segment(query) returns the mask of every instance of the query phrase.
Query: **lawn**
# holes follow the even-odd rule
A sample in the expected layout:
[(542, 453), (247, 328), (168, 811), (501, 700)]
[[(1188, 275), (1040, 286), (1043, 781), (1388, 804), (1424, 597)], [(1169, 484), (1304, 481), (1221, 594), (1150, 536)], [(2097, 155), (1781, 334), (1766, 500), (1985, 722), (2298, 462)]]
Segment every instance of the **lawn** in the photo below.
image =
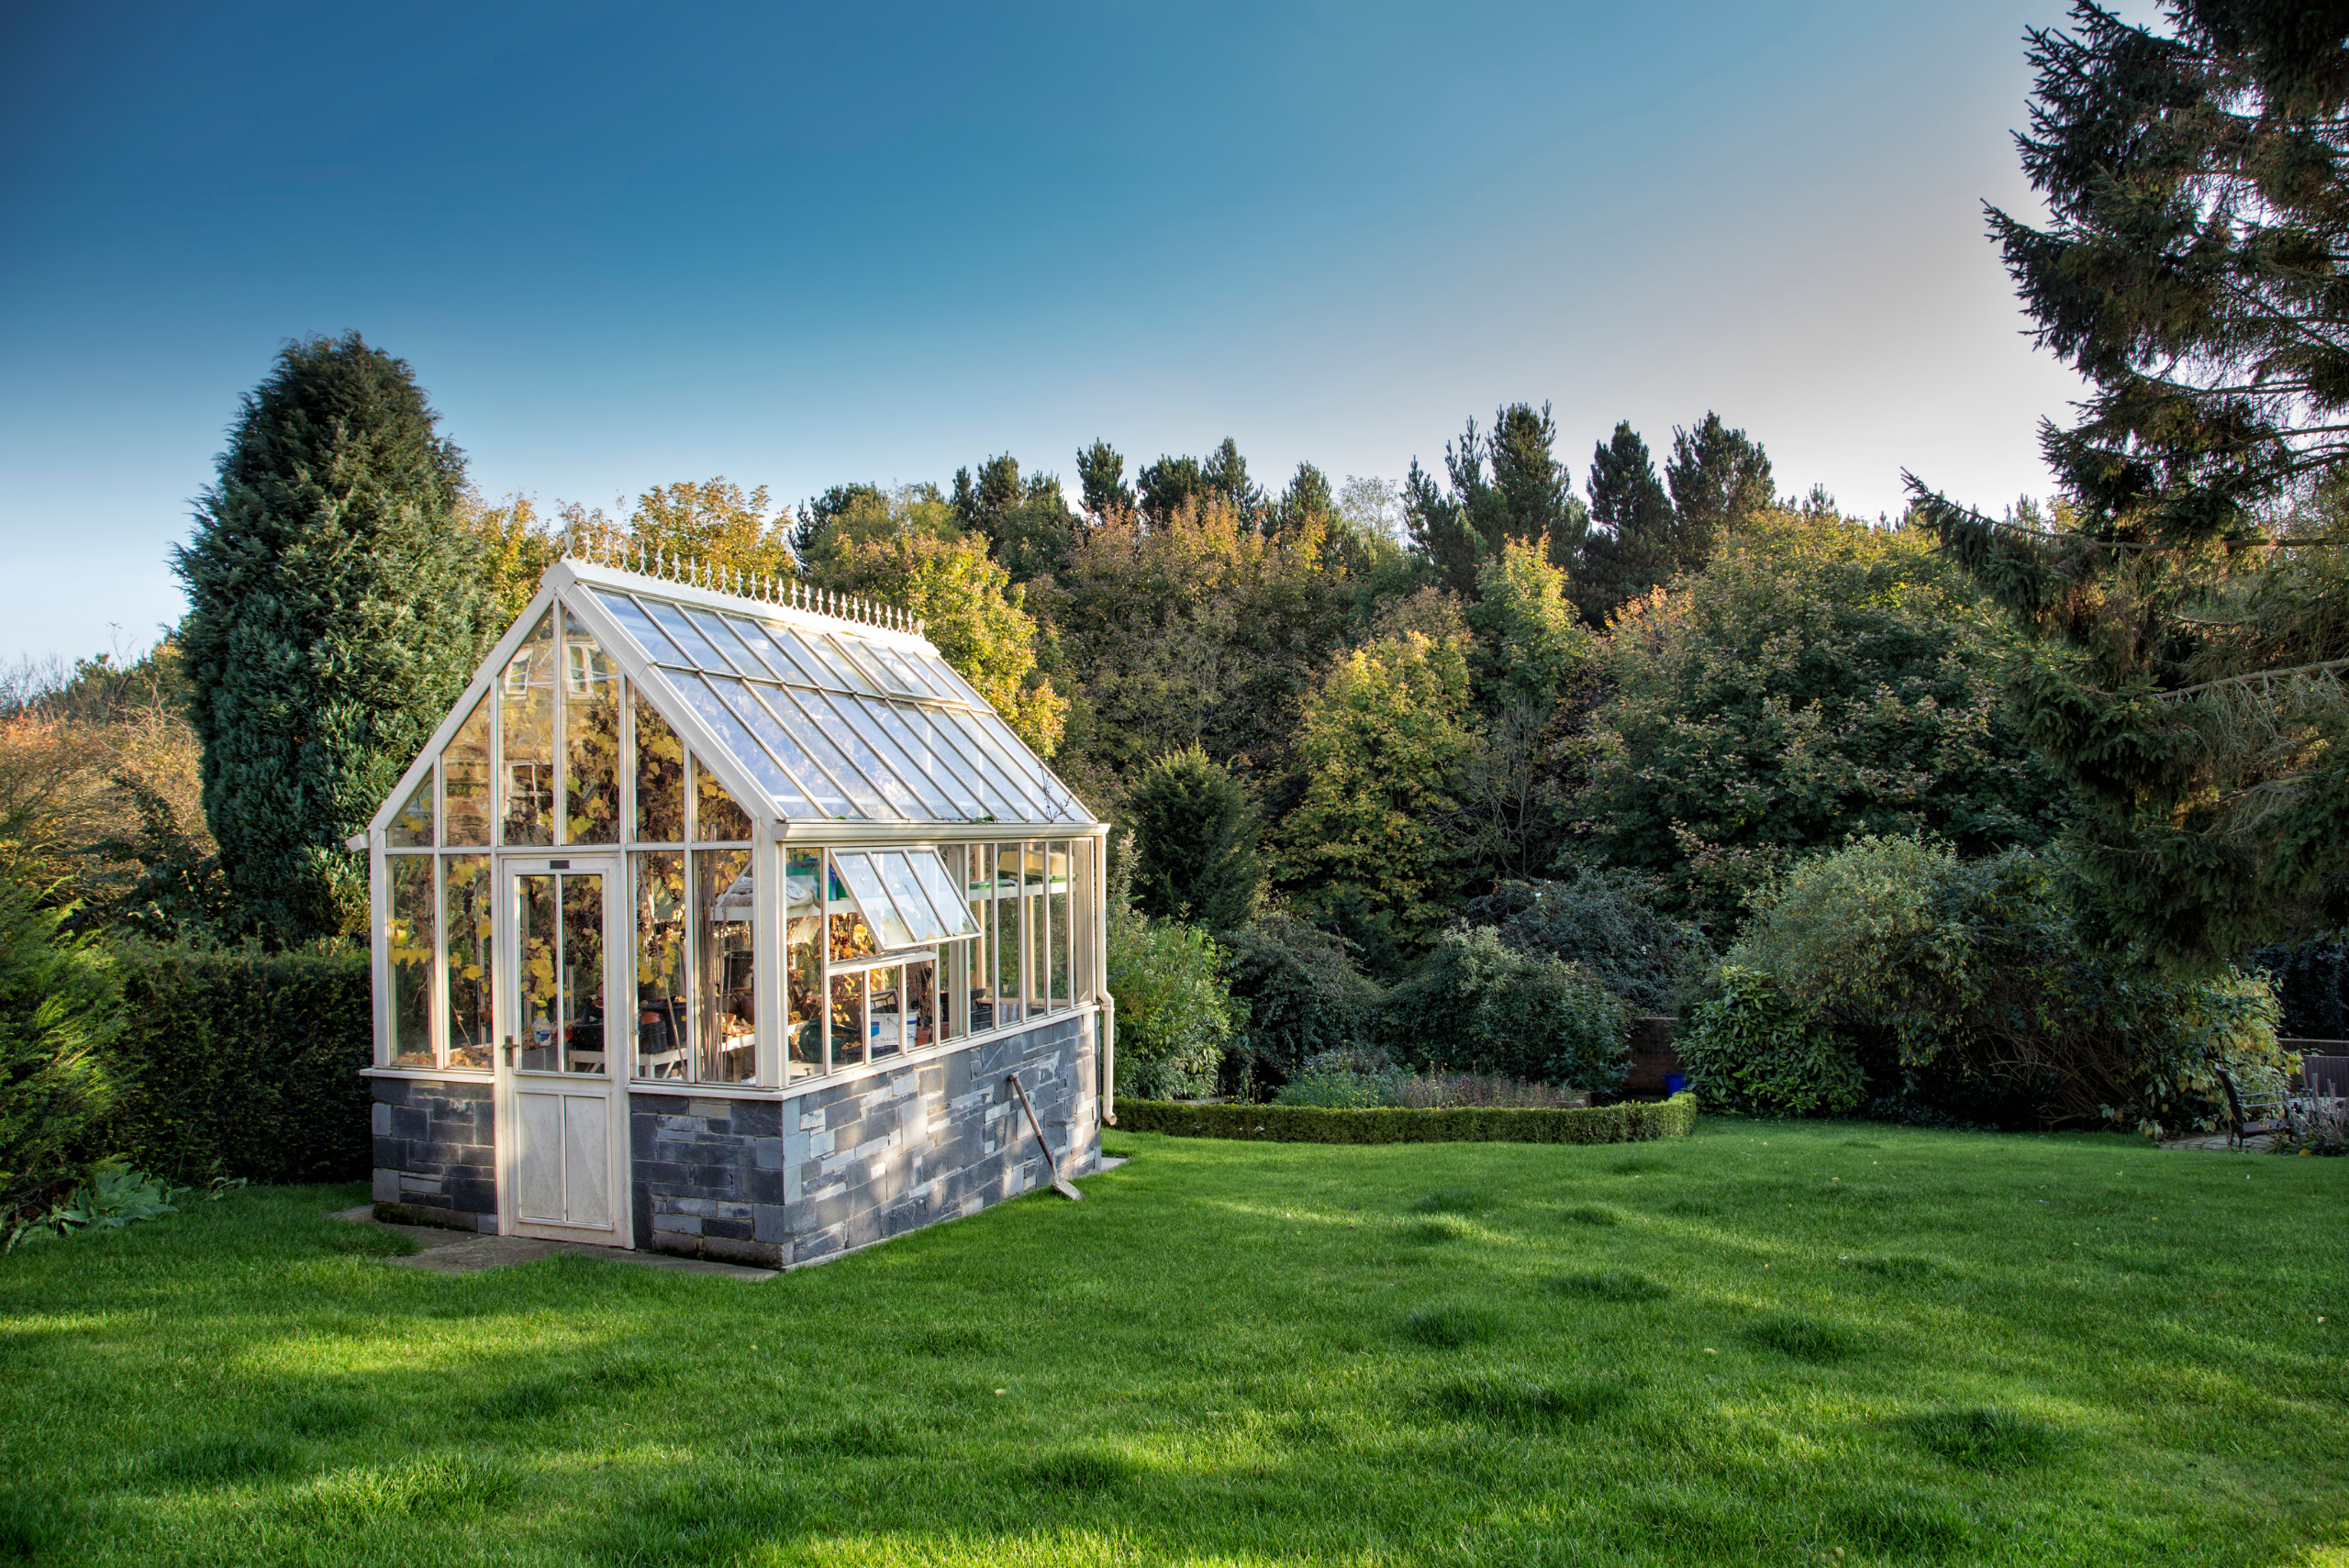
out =
[(1243, 1144), (1111, 1134), (1131, 1163), (1087, 1181), (1084, 1204), (1037, 1197), (762, 1284), (574, 1258), (452, 1278), (384, 1264), (394, 1238), (328, 1219), (358, 1189), (253, 1189), (126, 1232), (20, 1251), (0, 1266), (0, 1554), (71, 1563), (873, 1562), (2071, 1562), (2349, 1563), (2349, 1377), (2343, 1370), (2349, 1162), (2160, 1151), (2119, 1137), (2005, 1136), (1706, 1120), (1693, 1139), (1632, 1146)]

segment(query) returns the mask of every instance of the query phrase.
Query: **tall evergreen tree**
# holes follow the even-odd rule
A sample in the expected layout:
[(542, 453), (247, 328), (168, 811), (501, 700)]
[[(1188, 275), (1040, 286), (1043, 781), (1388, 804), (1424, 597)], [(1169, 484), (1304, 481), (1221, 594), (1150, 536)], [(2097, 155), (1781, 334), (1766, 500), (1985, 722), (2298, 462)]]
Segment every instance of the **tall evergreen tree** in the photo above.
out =
[(1490, 435), (1482, 434), (1472, 417), (1459, 440), (1446, 444), (1444, 464), (1450, 495), (1438, 496), (1431, 480), (1414, 463), (1404, 490), (1415, 544), (1450, 591), (1474, 595), (1482, 566), (1499, 558), (1504, 543), (1537, 544), (1547, 539), (1553, 562), (1564, 567), (1575, 560), (1589, 524), (1589, 513), (1572, 491), (1571, 475), (1554, 456), (1555, 428), (1549, 406), (1519, 403), (1497, 408)]
[(1040, 473), (1023, 478), (1017, 460), (1006, 452), (981, 463), (975, 481), (969, 469), (957, 469), (951, 504), (958, 522), (965, 530), (985, 538), (1014, 582), (1023, 582), (1065, 568), (1075, 532), (1075, 519), (1068, 510), (1056, 475)]
[(1163, 755), (1141, 773), (1129, 804), (1135, 834), (1134, 897), (1143, 913), (1197, 922), (1214, 931), (1236, 930), (1252, 917), (1264, 873), (1257, 850), (1263, 828), (1243, 786), (1197, 745)]
[(1717, 412), (1709, 411), (1693, 430), (1675, 427), (1672, 454), (1664, 469), (1675, 517), (1675, 563), (1679, 570), (1693, 570), (1702, 564), (1719, 536), (1773, 505), (1776, 498), (1771, 465), (1761, 446), (1749, 439), (1743, 430), (1726, 428)]
[(365, 929), (366, 858), (342, 847), (391, 788), (472, 673), (485, 637), (481, 542), (456, 520), (463, 454), (437, 432), (437, 418), (406, 363), (368, 345), (355, 333), (288, 344), (267, 380), (245, 398), (215, 483), (199, 498), (194, 539), (173, 554), (191, 603), (182, 631), (192, 719), (204, 745), (205, 810), (231, 887), (257, 923), (287, 940)]
[(1076, 461), (1085, 513), (1097, 523), (1119, 513), (1130, 513), (1135, 509), (1136, 495), (1124, 480), (1125, 459), (1105, 440), (1097, 439), (1077, 452)]
[(1156, 462), (1144, 466), (1137, 475), (1140, 510), (1153, 522), (1163, 523), (1187, 504), (1196, 506), (1205, 495), (1208, 487), (1199, 462), (1195, 456), (1163, 456)]
[(2047, 347), (2095, 385), (2074, 426), (2042, 425), (2043, 448), (2067, 499), (2051, 528), (2031, 516), (1993, 521), (1909, 480), (1922, 516), (2033, 639), (2017, 689), (2032, 740), (2080, 794), (2072, 857), (2121, 936), (2154, 953), (2215, 963), (2264, 939), (2320, 929), (2349, 915), (2349, 28), (2336, 9), (2277, 6), (2261, 0), (2179, 0), (2160, 33), (2085, 3), (2073, 7), (2074, 30), (2028, 34), (2036, 85), (2021, 160), (2053, 218), (2044, 229), (1992, 208), (1989, 228)]
[(1251, 481), (1246, 462), (1232, 438), (1227, 437), (1201, 465), (1200, 473), (1205, 491), (1228, 505), (1238, 517), (1252, 524), (1261, 524), (1268, 511), (1268, 500), (1264, 489)]
[(1444, 589), (1463, 595), (1475, 594), (1479, 568), (1488, 555), (1485, 541), (1470, 522), (1468, 508), (1440, 487), (1414, 457), (1403, 484), (1403, 502), (1411, 549)]
[(1279, 528), (1294, 528), (1309, 518), (1330, 519), (1336, 515), (1336, 505), (1327, 475), (1310, 462), (1300, 462), (1294, 476), (1274, 509), (1270, 521)]
[(1587, 480), (1592, 528), (1586, 537), (1575, 586), (1578, 606), (1591, 625), (1602, 625), (1616, 609), (1665, 580), (1675, 567), (1672, 500), (1657, 477), (1649, 448), (1626, 420), (1619, 423), (1609, 441), (1597, 445)]

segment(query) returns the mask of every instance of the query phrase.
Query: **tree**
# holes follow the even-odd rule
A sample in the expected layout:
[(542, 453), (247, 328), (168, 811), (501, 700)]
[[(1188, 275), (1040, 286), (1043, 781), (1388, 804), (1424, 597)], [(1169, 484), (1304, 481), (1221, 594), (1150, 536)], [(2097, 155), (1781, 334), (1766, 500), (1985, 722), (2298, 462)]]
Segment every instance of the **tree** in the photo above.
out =
[(1135, 836), (1134, 895), (1137, 906), (1147, 914), (1195, 922), (1216, 933), (1230, 932), (1248, 923), (1254, 914), (1264, 874), (1256, 850), (1263, 830), (1246, 790), (1228, 771), (1195, 745), (1163, 756), (1142, 772), (1130, 795), (1127, 812)]
[(106, 951), (93, 940), (62, 930), (66, 910), (40, 907), (34, 888), (0, 879), (0, 1234), (14, 1229), (9, 1220), (70, 1178), (77, 1162), (96, 1151), (87, 1146), (115, 1099), (117, 1086), (104, 1056), (122, 1029), (122, 983)]
[(1198, 460), (1195, 457), (1162, 456), (1158, 462), (1141, 468), (1137, 477), (1141, 513), (1152, 523), (1164, 523), (1187, 506), (1196, 512), (1208, 489)]
[(1934, 835), (1972, 856), (2047, 840), (2064, 812), (2064, 795), (2006, 713), (1999, 675), (2016, 640), (2001, 617), (1920, 529), (1881, 530), (1850, 520), (1772, 512), (1753, 519), (1673, 595), (1637, 605), (1618, 617), (1599, 661), (1612, 691), (1595, 711), (1580, 751), (1586, 773), (1574, 809), (1604, 860), (1661, 879), (1678, 910), (1731, 925), (1748, 896), (1786, 867), (1861, 833)]
[(1675, 565), (1686, 571), (1701, 564), (1717, 538), (1775, 503), (1771, 464), (1760, 445), (1751, 440), (1742, 430), (1727, 428), (1716, 412), (1709, 411), (1693, 431), (1676, 427), (1665, 473), (1675, 518)]
[(1136, 503), (1135, 492), (1124, 481), (1125, 460), (1105, 440), (1098, 439), (1078, 451), (1076, 461), (1084, 509), (1087, 517), (1097, 523), (1115, 516), (1133, 512)]
[(963, 528), (985, 539), (1013, 581), (1020, 584), (1065, 567), (1075, 531), (1075, 518), (1069, 513), (1056, 476), (1043, 472), (1022, 477), (1018, 462), (1007, 452), (989, 459), (979, 467), (975, 481), (968, 468), (956, 471), (951, 506)]
[(2114, 922), (2111, 935), (2162, 956), (2215, 964), (2257, 940), (2339, 923), (2349, 912), (2349, 696), (2340, 679), (2349, 643), (2342, 493), (2349, 444), (2349, 344), (2342, 279), (2349, 274), (2349, 79), (2340, 69), (2345, 30), (2337, 16), (2232, 0), (2188, 0), (2169, 8), (2166, 33), (2128, 24), (2092, 4), (2074, 6), (2074, 30), (2028, 34), (2037, 84), (2021, 160), (2053, 217), (2043, 229), (1991, 207), (1990, 228), (2045, 347), (2094, 384), (2073, 426), (2043, 425), (2042, 446), (2065, 489), (2057, 517), (1990, 519), (1909, 480), (1925, 520), (2011, 612), (2033, 642), (2015, 685), (2033, 741), (2081, 795), (2075, 862)]
[(1444, 586), (1455, 593), (1473, 594), (1481, 564), (1497, 557), (1505, 540), (1545, 546), (1561, 566), (1575, 560), (1591, 518), (1572, 491), (1570, 476), (1554, 457), (1555, 427), (1547, 403), (1537, 412), (1530, 404), (1519, 403), (1497, 408), (1490, 435), (1481, 435), (1472, 417), (1458, 442), (1445, 445), (1445, 470), (1450, 494), (1442, 495), (1414, 459), (1404, 490), (1413, 541)]
[(1225, 505), (1243, 520), (1262, 527), (1268, 510), (1267, 497), (1263, 488), (1251, 482), (1246, 464), (1232, 438), (1227, 437), (1199, 467), (1204, 495)]
[(260, 924), (288, 939), (365, 929), (366, 861), (343, 840), (365, 822), (473, 673), (486, 630), (482, 546), (455, 516), (464, 471), (462, 453), (437, 433), (437, 419), (406, 364), (350, 335), (288, 344), (271, 375), (245, 398), (216, 481), (200, 497), (195, 538), (173, 555), (191, 604), (182, 632), (194, 725), (204, 744), (204, 806), (230, 886)]
[(1587, 621), (1601, 627), (1617, 609), (1666, 580), (1679, 562), (1675, 555), (1673, 504), (1656, 474), (1648, 446), (1625, 420), (1619, 423), (1609, 441), (1596, 446), (1587, 481), (1593, 530), (1586, 536), (1576, 578), (1577, 601)]
[(1327, 525), (1338, 513), (1327, 475), (1310, 462), (1300, 462), (1297, 470), (1270, 516), (1275, 529), (1293, 529), (1311, 518)]

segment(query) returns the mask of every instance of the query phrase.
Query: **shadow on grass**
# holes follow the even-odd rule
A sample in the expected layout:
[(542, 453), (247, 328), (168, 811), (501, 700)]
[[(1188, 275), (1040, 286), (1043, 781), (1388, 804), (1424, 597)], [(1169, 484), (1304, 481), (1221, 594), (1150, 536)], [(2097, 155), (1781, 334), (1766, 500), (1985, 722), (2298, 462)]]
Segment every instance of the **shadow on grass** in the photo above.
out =
[(1572, 1207), (1562, 1211), (1561, 1218), (1567, 1222), (1594, 1227), (1612, 1227), (1621, 1225), (1624, 1217), (1620, 1211), (1609, 1206), (1591, 1204)]
[(1631, 1385), (1619, 1379), (1593, 1379), (1558, 1383), (1517, 1374), (1486, 1372), (1461, 1375), (1433, 1386), (1420, 1402), (1455, 1418), (1520, 1429), (1548, 1429), (1569, 1424), (1582, 1424), (1629, 1407), (1640, 1396)]
[(1491, 1339), (1497, 1329), (1491, 1314), (1455, 1305), (1441, 1305), (1417, 1308), (1405, 1318), (1399, 1331), (1405, 1340), (1429, 1348), (1455, 1349)]
[(287, 1474), (303, 1467), (303, 1458), (293, 1443), (273, 1432), (201, 1435), (164, 1446), (150, 1455), (143, 1468), (147, 1477), (167, 1484), (189, 1486), (217, 1486), (254, 1477)]
[(1624, 1270), (1562, 1275), (1548, 1282), (1546, 1288), (1552, 1295), (1625, 1303), (1660, 1300), (1671, 1295), (1670, 1288), (1642, 1274)]
[(1923, 1447), (1947, 1462), (1968, 1468), (1995, 1472), (2022, 1468), (2046, 1462), (2059, 1447), (2059, 1433), (2049, 1424), (2026, 1415), (1987, 1407), (1932, 1410), (1913, 1414), (1905, 1423), (1911, 1436)]
[(1783, 1313), (1760, 1317), (1743, 1329), (1741, 1336), (1749, 1344), (1776, 1351), (1794, 1359), (1816, 1364), (1831, 1364), (1853, 1358), (1864, 1348), (1857, 1335), (1839, 1324), (1801, 1314)]

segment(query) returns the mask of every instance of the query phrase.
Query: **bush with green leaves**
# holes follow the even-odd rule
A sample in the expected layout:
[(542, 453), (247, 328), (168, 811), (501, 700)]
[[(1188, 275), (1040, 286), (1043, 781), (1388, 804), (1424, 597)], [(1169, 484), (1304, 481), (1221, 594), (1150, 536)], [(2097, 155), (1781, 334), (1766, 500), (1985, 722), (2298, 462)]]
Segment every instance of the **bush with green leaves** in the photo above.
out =
[(1865, 1098), (1865, 1078), (1854, 1046), (1794, 1006), (1767, 974), (1732, 964), (1721, 970), (1714, 994), (1692, 1008), (1675, 1044), (1689, 1086), (1706, 1107), (1771, 1116), (1836, 1115), (1856, 1110)]
[(1247, 1006), (1247, 1027), (1240, 1051), (1239, 1073), (1254, 1084), (1273, 1086), (1290, 1082), (1309, 1059), (1365, 1045), (1375, 1029), (1380, 989), (1358, 970), (1344, 939), (1277, 910), (1225, 937), (1227, 979), (1231, 993)]
[(1116, 1006), (1116, 1067), (1118, 1094), (1167, 1099), (1202, 1096), (1213, 1093), (1226, 1046), (1246, 1028), (1246, 1007), (1230, 995), (1222, 980), (1223, 951), (1202, 929), (1113, 909), (1108, 933), (1108, 978)]
[(1246, 924), (1254, 914), (1264, 874), (1256, 849), (1264, 829), (1243, 784), (1196, 744), (1161, 756), (1141, 773), (1126, 807), (1134, 830), (1133, 893), (1137, 906), (1152, 917), (1193, 921), (1219, 935)]
[(1603, 1094), (1620, 1089), (1626, 1074), (1631, 1011), (1587, 970), (1545, 954), (1525, 954), (1506, 946), (1490, 926), (1456, 926), (1443, 932), (1415, 974), (1390, 992), (1382, 1025), (1391, 1049), (1407, 1063), (1556, 1083)]
[(1683, 995), (1700, 981), (1715, 957), (1700, 927), (1658, 911), (1652, 879), (1624, 869), (1586, 865), (1567, 880), (1508, 881), (1463, 908), (1469, 921), (1495, 926), (1504, 945), (1528, 954), (1545, 953), (1585, 967), (1640, 1015), (1675, 1014)]
[(2019, 850), (1969, 862), (1945, 846), (1913, 838), (1866, 838), (1797, 867), (1776, 884), (1726, 957), (1726, 965), (1768, 977), (1801, 1018), (1831, 1030), (1854, 1051), (1876, 1113), (1930, 1120), (1951, 1118), (2010, 1125), (2137, 1125), (2148, 1128), (2208, 1124), (2223, 1105), (2217, 1066), (2254, 1073), (2280, 1066), (2274, 996), (2266, 980), (2230, 969), (2203, 975), (2162, 969), (2102, 951), (2085, 938), (2047, 857)]
[(68, 935), (62, 928), (72, 911), (40, 907), (33, 889), (0, 881), (0, 1223), (62, 1186), (86, 1159), (115, 1101), (117, 1084), (107, 1055), (123, 1027), (121, 981), (107, 952), (91, 938)]

